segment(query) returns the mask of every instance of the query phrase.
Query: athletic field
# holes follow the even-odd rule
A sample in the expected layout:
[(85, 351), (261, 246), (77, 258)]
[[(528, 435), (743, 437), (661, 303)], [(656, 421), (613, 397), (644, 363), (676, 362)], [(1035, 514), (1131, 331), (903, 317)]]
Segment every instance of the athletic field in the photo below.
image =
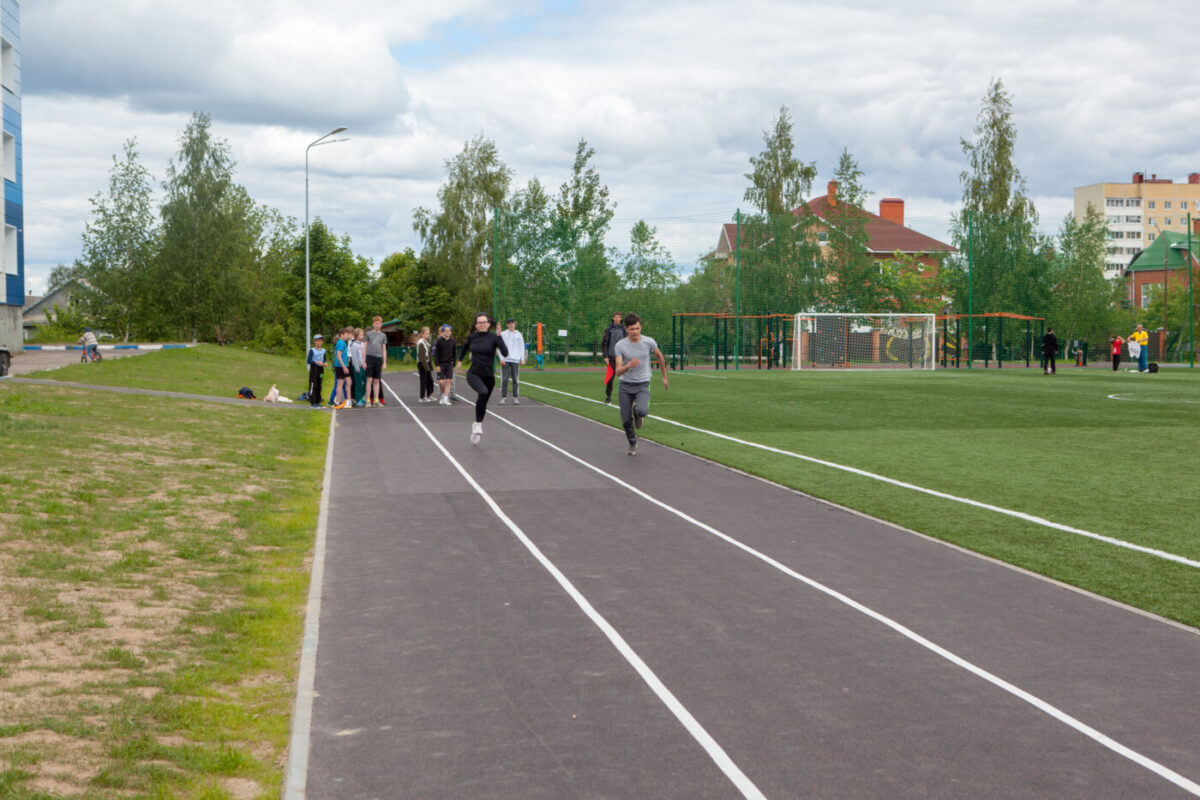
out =
[[(415, 375), (388, 374), (388, 408), (334, 412), (285, 797), (674, 798), (1200, 797), (1200, 737), (1194, 715), (1200, 664), (1198, 631), (1131, 607), (1135, 605), (1194, 622), (1200, 586), (1192, 499), (1161, 500), (1184, 493), (1196, 463), (1196, 381), (1188, 375), (1116, 376), (1082, 372), (1050, 378), (1029, 372), (891, 374), (693, 373), (672, 375), (669, 392), (656, 383), (640, 452), (628, 457), (615, 408), (602, 406), (601, 373), (526, 372), (521, 406), (491, 404), (481, 444), (469, 444), (472, 392), (453, 408), (417, 404)], [(1128, 601), (1120, 604), (923, 535), (929, 533)], [(1174, 461), (1150, 493), (1132, 485), (1152, 479), (1155, 460)], [(898, 527), (808, 495), (901, 523)]]

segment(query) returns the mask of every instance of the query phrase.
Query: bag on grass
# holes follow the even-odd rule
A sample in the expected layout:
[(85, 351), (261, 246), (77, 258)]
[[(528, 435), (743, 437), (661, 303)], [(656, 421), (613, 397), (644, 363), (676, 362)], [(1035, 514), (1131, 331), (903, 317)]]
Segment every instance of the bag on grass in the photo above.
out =
[(243, 387), (238, 390), (237, 398), (253, 400), (256, 399), (254, 393), (249, 387)]
[(263, 399), (266, 402), (275, 402), (279, 401), (279, 392), (276, 385), (272, 385), (270, 389)]

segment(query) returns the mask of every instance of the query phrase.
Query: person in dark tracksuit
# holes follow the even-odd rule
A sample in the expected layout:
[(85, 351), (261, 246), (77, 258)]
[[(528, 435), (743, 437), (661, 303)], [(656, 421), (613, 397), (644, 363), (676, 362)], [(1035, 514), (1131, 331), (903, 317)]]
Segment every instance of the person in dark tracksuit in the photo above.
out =
[(310, 404), (313, 408), (318, 408), (321, 404), (323, 371), (324, 371), (326, 354), (323, 345), (323, 335), (318, 333), (313, 338), (312, 346), (307, 355), (306, 362), (309, 368), (309, 381), (307, 394)]
[(486, 414), (487, 405), (495, 384), (494, 363), (498, 352), (501, 356), (508, 356), (509, 351), (503, 339), (495, 332), (491, 330), (494, 321), (487, 313), (481, 312), (475, 316), (474, 330), (467, 336), (460, 353), (458, 368), (461, 369), (461, 363), (468, 353), (472, 356), (467, 375), (468, 384), (476, 391), (475, 420), (470, 438), (471, 444), (478, 444), (482, 434), (482, 422)]
[(617, 343), (626, 337), (626, 329), (622, 322), (622, 315), (618, 312), (614, 312), (611, 323), (604, 332), (601, 344), (601, 350), (607, 366), (605, 385), (606, 403), (611, 403), (611, 397), (613, 384), (616, 379), (616, 363), (615, 348)]
[(1048, 328), (1044, 337), (1042, 345), (1043, 353), (1043, 363), (1045, 374), (1056, 374), (1056, 362), (1055, 362), (1058, 346), (1056, 337), (1052, 328)]

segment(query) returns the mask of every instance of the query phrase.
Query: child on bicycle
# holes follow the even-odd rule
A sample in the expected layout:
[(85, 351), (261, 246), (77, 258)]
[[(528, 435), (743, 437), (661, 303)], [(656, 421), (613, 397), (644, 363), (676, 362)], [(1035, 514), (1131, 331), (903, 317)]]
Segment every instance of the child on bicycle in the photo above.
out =
[(85, 327), (83, 334), (77, 341), (77, 343), (83, 344), (87, 361), (91, 361), (95, 360), (98, 347), (98, 340), (90, 327)]

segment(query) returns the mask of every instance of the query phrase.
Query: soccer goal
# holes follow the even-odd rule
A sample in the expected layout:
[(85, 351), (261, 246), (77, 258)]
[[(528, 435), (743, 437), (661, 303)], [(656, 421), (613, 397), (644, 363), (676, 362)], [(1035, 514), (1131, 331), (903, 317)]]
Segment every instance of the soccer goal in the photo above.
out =
[(935, 369), (937, 334), (934, 314), (877, 313), (873, 314), (804, 312), (796, 314), (793, 335), (793, 369)]

